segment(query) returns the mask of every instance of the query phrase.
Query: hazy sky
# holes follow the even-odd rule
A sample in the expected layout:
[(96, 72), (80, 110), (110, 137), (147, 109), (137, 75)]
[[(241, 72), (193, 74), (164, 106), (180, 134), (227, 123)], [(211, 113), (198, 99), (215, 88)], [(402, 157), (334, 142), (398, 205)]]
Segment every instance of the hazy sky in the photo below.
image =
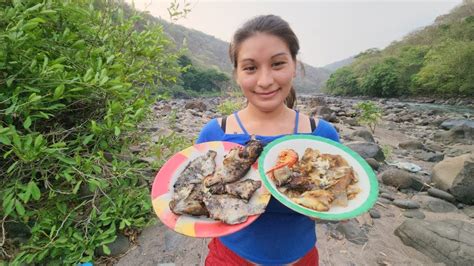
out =
[[(300, 52), (299, 59), (313, 66), (323, 66), (330, 63), (341, 60), (373, 47), (383, 48), (414, 30), (432, 23), (437, 16), (448, 13), (451, 9), (462, 2), (461, 0), (387, 1), (383, 0), (373, 1), (348, 0), (344, 1), (337, 0), (327, 1), (310, 0), (300, 1), (241, 0), (237, 1), (223, 0), (218, 1), (202, 0), (187, 0), (193, 10), (184, 18), (179, 19), (176, 23), (186, 27), (195, 29), (225, 41), (229, 42), (236, 29), (248, 19), (260, 14), (276, 14), (288, 21), (300, 40)], [(135, 0), (135, 6), (139, 9), (148, 11), (155, 16), (170, 20), (167, 9), (172, 1), (158, 0)], [(186, 1), (180, 0), (175, 0), (182, 5)]]

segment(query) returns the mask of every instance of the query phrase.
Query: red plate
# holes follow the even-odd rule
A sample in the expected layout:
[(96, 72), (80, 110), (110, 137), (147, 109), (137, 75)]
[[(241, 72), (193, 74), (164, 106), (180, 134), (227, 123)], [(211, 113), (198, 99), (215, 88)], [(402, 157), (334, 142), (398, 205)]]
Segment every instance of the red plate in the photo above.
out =
[[(152, 188), (151, 197), (154, 210), (160, 220), (166, 225), (173, 230), (184, 235), (194, 237), (217, 237), (227, 235), (238, 231), (247, 226), (257, 219), (259, 215), (255, 215), (248, 217), (247, 221), (241, 224), (231, 225), (205, 217), (199, 217), (187, 215), (176, 215), (170, 211), (169, 204), (173, 194), (173, 186), (179, 175), (184, 169), (190, 161), (204, 154), (209, 150), (213, 150), (217, 152), (216, 161), (216, 165), (221, 165), (223, 160), (224, 155), (228, 153), (232, 147), (241, 146), (231, 142), (222, 142), (216, 141), (214, 142), (208, 142), (194, 145), (185, 149), (171, 157), (163, 166), (155, 177)], [(263, 185), (255, 192), (250, 202), (255, 202), (268, 204), (270, 198), (270, 194)], [(242, 179), (249, 179), (260, 180), (257, 161)]]

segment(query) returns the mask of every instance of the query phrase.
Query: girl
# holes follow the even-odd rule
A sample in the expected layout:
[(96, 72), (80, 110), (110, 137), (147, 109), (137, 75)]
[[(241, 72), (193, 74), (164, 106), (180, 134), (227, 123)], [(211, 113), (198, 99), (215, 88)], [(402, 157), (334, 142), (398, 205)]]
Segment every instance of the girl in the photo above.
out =
[[(258, 140), (267, 143), (288, 134), (311, 134), (339, 141), (338, 134), (332, 125), (325, 121), (312, 118), (293, 110), (296, 98), (293, 81), (296, 74), (297, 56), (299, 49), (299, 41), (287, 22), (277, 16), (267, 15), (254, 18), (244, 24), (235, 34), (229, 48), (230, 59), (234, 66), (234, 76), (248, 102), (246, 107), (230, 116), (211, 120), (202, 130), (196, 143), (211, 141), (229, 141), (244, 145), (250, 139), (250, 135), (255, 135)], [(272, 198), (265, 212), (254, 222), (242, 230), (227, 236), (213, 239), (209, 245), (209, 253), (206, 259), (206, 265), (251, 265), (255, 264), (272, 265), (290, 264), (295, 265), (318, 265), (318, 256), (316, 247), (315, 222), (309, 218), (293, 211)]]

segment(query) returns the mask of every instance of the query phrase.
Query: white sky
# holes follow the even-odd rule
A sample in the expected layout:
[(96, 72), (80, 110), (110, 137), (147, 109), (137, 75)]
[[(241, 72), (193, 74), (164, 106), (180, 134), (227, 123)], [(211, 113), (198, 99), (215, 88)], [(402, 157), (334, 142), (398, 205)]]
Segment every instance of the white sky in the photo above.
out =
[[(179, 19), (176, 23), (208, 34), (225, 41), (229, 42), (236, 29), (248, 19), (260, 14), (276, 14), (288, 21), (300, 40), (300, 52), (299, 59), (308, 64), (319, 67), (341, 60), (373, 47), (383, 48), (414, 30), (432, 23), (437, 16), (448, 13), (453, 7), (460, 4), (463, 0), (447, 0), (389, 1), (385, 0), (371, 1), (349, 0), (343, 1), (339, 0), (325, 1), (311, 0), (301, 1), (240, 0), (236, 1), (224, 0), (186, 0), (190, 5), (192, 9), (186, 18)], [(134, 0), (136, 8), (149, 11), (152, 15), (170, 20), (167, 9), (172, 1), (164, 0)], [(176, 0), (181, 5), (185, 4), (184, 0)], [(125, 0), (131, 4), (132, 0)]]

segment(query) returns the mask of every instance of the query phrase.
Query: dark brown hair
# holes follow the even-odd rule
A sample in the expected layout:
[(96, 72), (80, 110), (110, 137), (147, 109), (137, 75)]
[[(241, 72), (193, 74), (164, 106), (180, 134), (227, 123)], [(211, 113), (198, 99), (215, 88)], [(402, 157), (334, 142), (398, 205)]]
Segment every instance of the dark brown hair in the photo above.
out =
[[(299, 41), (287, 22), (278, 16), (272, 15), (260, 15), (244, 23), (242, 27), (237, 30), (234, 35), (229, 47), (229, 53), (230, 59), (234, 67), (234, 71), (237, 67), (237, 57), (240, 44), (247, 39), (259, 33), (264, 33), (278, 37), (287, 44), (292, 58), (296, 62), (296, 57), (299, 51)], [(289, 94), (285, 100), (285, 103), (289, 108), (293, 108), (296, 102), (296, 93), (294, 87), (292, 87)]]

